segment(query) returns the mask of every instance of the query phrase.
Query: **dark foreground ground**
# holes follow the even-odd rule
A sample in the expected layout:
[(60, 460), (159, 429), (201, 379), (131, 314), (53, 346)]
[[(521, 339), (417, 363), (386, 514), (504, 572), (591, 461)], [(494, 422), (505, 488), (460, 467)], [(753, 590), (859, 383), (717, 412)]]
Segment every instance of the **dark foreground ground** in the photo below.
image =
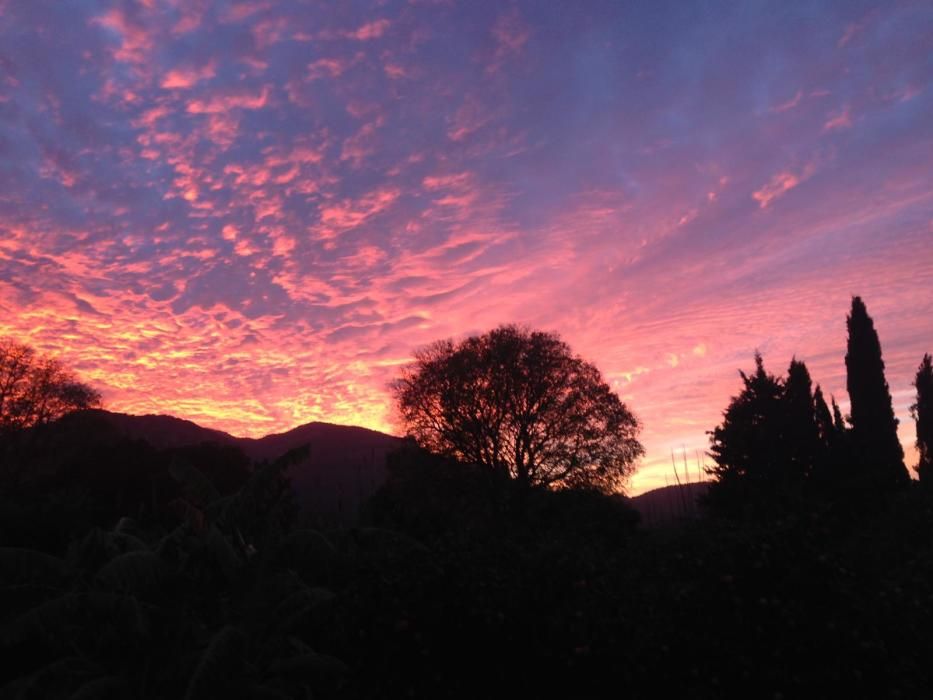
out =
[(284, 477), (288, 460), (253, 469), (224, 448), (161, 452), (144, 465), (137, 462), (96, 481), (87, 471), (29, 478), (8, 468), (0, 503), (0, 698), (321, 698), (546, 696), (587, 697), (930, 697), (933, 686), (933, 499), (915, 486), (886, 496), (810, 499), (767, 516), (724, 519), (709, 517), (645, 529), (626, 501), (592, 493), (527, 491), (409, 452), (396, 457), (389, 483), (366, 505), (361, 527), (326, 529), (309, 513), (297, 510)]

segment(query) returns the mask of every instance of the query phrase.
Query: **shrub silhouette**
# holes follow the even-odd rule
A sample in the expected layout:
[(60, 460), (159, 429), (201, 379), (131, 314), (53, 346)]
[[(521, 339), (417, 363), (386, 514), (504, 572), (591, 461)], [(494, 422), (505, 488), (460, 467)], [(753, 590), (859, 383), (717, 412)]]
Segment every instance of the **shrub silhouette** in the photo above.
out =
[(309, 693), (326, 697), (336, 692), (347, 670), (345, 664), (311, 646), (323, 609), (332, 604), (334, 594), (295, 575), (278, 554), (289, 531), (289, 493), (282, 488), (284, 471), (300, 454), (290, 454), (274, 462), (256, 467), (239, 490), (223, 497), (199, 470), (176, 465), (171, 472), (185, 487), (183, 518), (170, 531), (146, 530), (130, 518), (122, 518), (112, 530), (94, 528), (71, 546), (63, 558), (27, 548), (0, 549), (0, 569), (4, 584), (0, 652), (9, 660), (0, 682), (15, 697), (304, 697)]

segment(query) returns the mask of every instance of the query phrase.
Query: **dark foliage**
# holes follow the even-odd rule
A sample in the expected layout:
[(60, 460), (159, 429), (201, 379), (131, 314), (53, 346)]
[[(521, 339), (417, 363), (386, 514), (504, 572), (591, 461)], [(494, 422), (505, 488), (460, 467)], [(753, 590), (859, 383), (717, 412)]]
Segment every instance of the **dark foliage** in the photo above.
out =
[(792, 358), (786, 379), (766, 373), (760, 354), (755, 353), (756, 371), (751, 375), (740, 372), (744, 387), (740, 395), (733, 397), (724, 414), (723, 422), (710, 433), (711, 445), (710, 454), (717, 464), (707, 471), (714, 477), (706, 503), (719, 514), (767, 519), (796, 509), (802, 512), (828, 502), (846, 502), (848, 508), (871, 508), (877, 493), (906, 485), (909, 481), (897, 435), (891, 399), (883, 373), (884, 367), (878, 337), (859, 297), (854, 297), (852, 311), (848, 317), (849, 341), (846, 361), (852, 412), (849, 428), (834, 398), (831, 411), (819, 386), (812, 390), (812, 380), (804, 363)]
[[(80, 697), (149, 698), (294, 698), (334, 696), (344, 683), (346, 665), (316, 647), (319, 628), (334, 597), (311, 552), (294, 548), (303, 534), (294, 527), (294, 511), (284, 472), (298, 454), (252, 468), (236, 489), (222, 494), (202, 471), (181, 460), (182, 454), (150, 455), (153, 465), (161, 463), (177, 483), (178, 491), (156, 493), (154, 510), (143, 514), (143, 520), (123, 517), (110, 526), (74, 531), (66, 550), (59, 555), (24, 546), (0, 548), (3, 595), (0, 610), (0, 650), (6, 662), (0, 680), (4, 698)], [(21, 509), (27, 528), (43, 518), (73, 518), (74, 512), (50, 507), (39, 513)], [(51, 480), (42, 483), (41, 490), (58, 495), (61, 482)], [(209, 461), (216, 456), (199, 449), (185, 456)], [(303, 577), (294, 571), (302, 561), (315, 576)], [(89, 474), (91, 486), (101, 485)], [(93, 508), (84, 521), (98, 514)], [(290, 547), (289, 562), (282, 555)]]
[(812, 472), (812, 483), (824, 493), (830, 492), (843, 480), (847, 461), (847, 432), (839, 407), (832, 397), (832, 412), (826, 403), (825, 398), (819, 385), (817, 385), (813, 395), (815, 421), (817, 426), (818, 442), (817, 451)]
[(710, 454), (717, 464), (709, 470), (716, 480), (709, 493), (710, 505), (721, 511), (753, 510), (761, 515), (761, 503), (780, 501), (782, 497), (793, 492), (801, 475), (790, 468), (787, 442), (784, 436), (787, 419), (784, 381), (765, 371), (761, 354), (755, 354), (756, 369), (753, 374), (740, 373), (743, 384), (743, 391), (732, 399), (724, 414), (723, 422), (710, 433), (711, 445)]
[(904, 463), (903, 450), (897, 436), (897, 420), (894, 415), (891, 396), (885, 377), (880, 342), (872, 320), (861, 298), (855, 295), (847, 320), (848, 336), (847, 353), (845, 359), (847, 371), (847, 389), (851, 404), (850, 420), (851, 424), (852, 466), (857, 472), (853, 477), (865, 481), (867, 487), (885, 488), (906, 483), (910, 479)]
[[(805, 364), (793, 358), (790, 364), (782, 395), (784, 422), (782, 434), (785, 443), (786, 465), (791, 473), (791, 478), (799, 482), (809, 478), (819, 466), (819, 461), (824, 457), (820, 423), (817, 416), (817, 398), (813, 391), (811, 377)], [(821, 410), (826, 408), (824, 399)], [(825, 421), (825, 414), (821, 419)]]
[(545, 487), (526, 488), (502, 475), (431, 454), (413, 444), (392, 454), (389, 467), (390, 479), (369, 503), (366, 514), (367, 519), (384, 527), (402, 530), (425, 542), (431, 543), (466, 535), (476, 547), (506, 536), (547, 539), (578, 538), (581, 542), (607, 539), (617, 542), (619, 536), (631, 530), (638, 521), (637, 514), (624, 497), (589, 489), (552, 490)]
[(526, 484), (597, 488), (609, 492), (621, 488), (643, 450), (637, 439), (639, 422), (604, 381), (596, 368), (578, 357), (556, 335), (503, 326), (481, 336), (470, 337), (459, 343), (441, 341), (417, 352), (415, 362), (394, 385), (398, 407), (408, 433), (427, 449), (501, 473)]
[(933, 358), (927, 353), (918, 368), (914, 383), (916, 390), (916, 402), (911, 407), (911, 412), (916, 424), (916, 445), (919, 455), (919, 460), (916, 469), (921, 482), (927, 485), (933, 483)]
[(926, 696), (931, 689), (931, 670), (920, 650), (933, 646), (933, 503), (924, 489), (877, 496), (876, 509), (854, 511), (829, 504), (783, 512), (765, 522), (704, 519), (660, 529), (640, 529), (627, 500), (587, 490), (526, 488), (503, 476), (409, 448), (392, 456), (391, 478), (370, 504), (360, 528), (326, 533), (308, 529), (283, 486), (287, 461), (247, 469), (245, 477), (223, 489), (199, 467), (223, 453), (151, 451), (131, 442), (119, 449), (144, 474), (167, 474), (176, 488), (157, 492), (156, 507), (102, 523), (92, 494), (107, 487), (86, 470), (88, 499), (72, 500), (72, 482), (43, 478), (31, 511), (23, 492), (0, 494), (4, 511), (18, 503), (21, 532), (62, 522), (51, 548), (25, 543), (0, 550), (0, 650), (5, 660), (0, 677), (3, 698), (66, 697), (170, 698), (189, 697), (352, 698), (522, 696), (753, 697)]
[(365, 671), (354, 690), (364, 697), (474, 697), (479, 694), (603, 696), (764, 697), (915, 696), (931, 689), (931, 670), (919, 651), (933, 642), (933, 578), (933, 507), (923, 494), (912, 491), (881, 497), (875, 510), (854, 512), (828, 505), (780, 513), (766, 522), (707, 519), (665, 529), (637, 530), (624, 506), (597, 494), (530, 492), (466, 466), (414, 451), (396, 455), (391, 479), (370, 507), (370, 524), (410, 535), (405, 558), (386, 560), (352, 581), (344, 613), (360, 631), (360, 644), (348, 644), (345, 655)]

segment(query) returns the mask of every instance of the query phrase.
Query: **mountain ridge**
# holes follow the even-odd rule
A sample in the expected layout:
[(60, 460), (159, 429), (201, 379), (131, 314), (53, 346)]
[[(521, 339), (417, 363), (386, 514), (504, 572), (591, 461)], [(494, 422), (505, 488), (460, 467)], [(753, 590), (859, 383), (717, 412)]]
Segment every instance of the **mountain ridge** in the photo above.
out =
[(106, 445), (125, 440), (142, 440), (157, 449), (173, 449), (208, 444), (238, 448), (246, 457), (256, 462), (273, 460), (293, 449), (308, 445), (309, 451), (307, 457), (289, 467), (288, 473), (299, 504), (324, 517), (345, 523), (357, 518), (361, 504), (383, 484), (387, 476), (386, 467), (387, 454), (402, 444), (402, 438), (361, 427), (318, 422), (301, 425), (283, 433), (275, 433), (259, 438), (237, 437), (223, 431), (201, 426), (192, 421), (163, 414), (134, 415), (97, 409), (74, 412), (43, 428), (39, 434), (49, 442), (74, 446)]

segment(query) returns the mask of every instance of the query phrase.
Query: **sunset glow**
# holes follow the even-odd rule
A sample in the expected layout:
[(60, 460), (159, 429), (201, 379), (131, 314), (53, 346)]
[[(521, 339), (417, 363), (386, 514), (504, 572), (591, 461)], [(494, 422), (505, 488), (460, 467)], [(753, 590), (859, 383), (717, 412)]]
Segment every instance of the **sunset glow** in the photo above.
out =
[(933, 352), (933, 10), (930, 2), (769, 3), (767, 12), (741, 3), (622, 2), (342, 2), (151, 0), (72, 2), (0, 0), (0, 333), (57, 354), (102, 392), (107, 409), (132, 413), (169, 413), (242, 436), (260, 436), (318, 419), (396, 432), (388, 385), (419, 345), (515, 322), (558, 333), (582, 356), (595, 363), (643, 423), (646, 457), (631, 483), (634, 494), (672, 481), (671, 451), (687, 453), (692, 471), (724, 409), (758, 348), (769, 371), (783, 374), (794, 354), (845, 410), (845, 316), (853, 294), (862, 295), (879, 331), (903, 444), (914, 443), (911, 381), (924, 352)]

